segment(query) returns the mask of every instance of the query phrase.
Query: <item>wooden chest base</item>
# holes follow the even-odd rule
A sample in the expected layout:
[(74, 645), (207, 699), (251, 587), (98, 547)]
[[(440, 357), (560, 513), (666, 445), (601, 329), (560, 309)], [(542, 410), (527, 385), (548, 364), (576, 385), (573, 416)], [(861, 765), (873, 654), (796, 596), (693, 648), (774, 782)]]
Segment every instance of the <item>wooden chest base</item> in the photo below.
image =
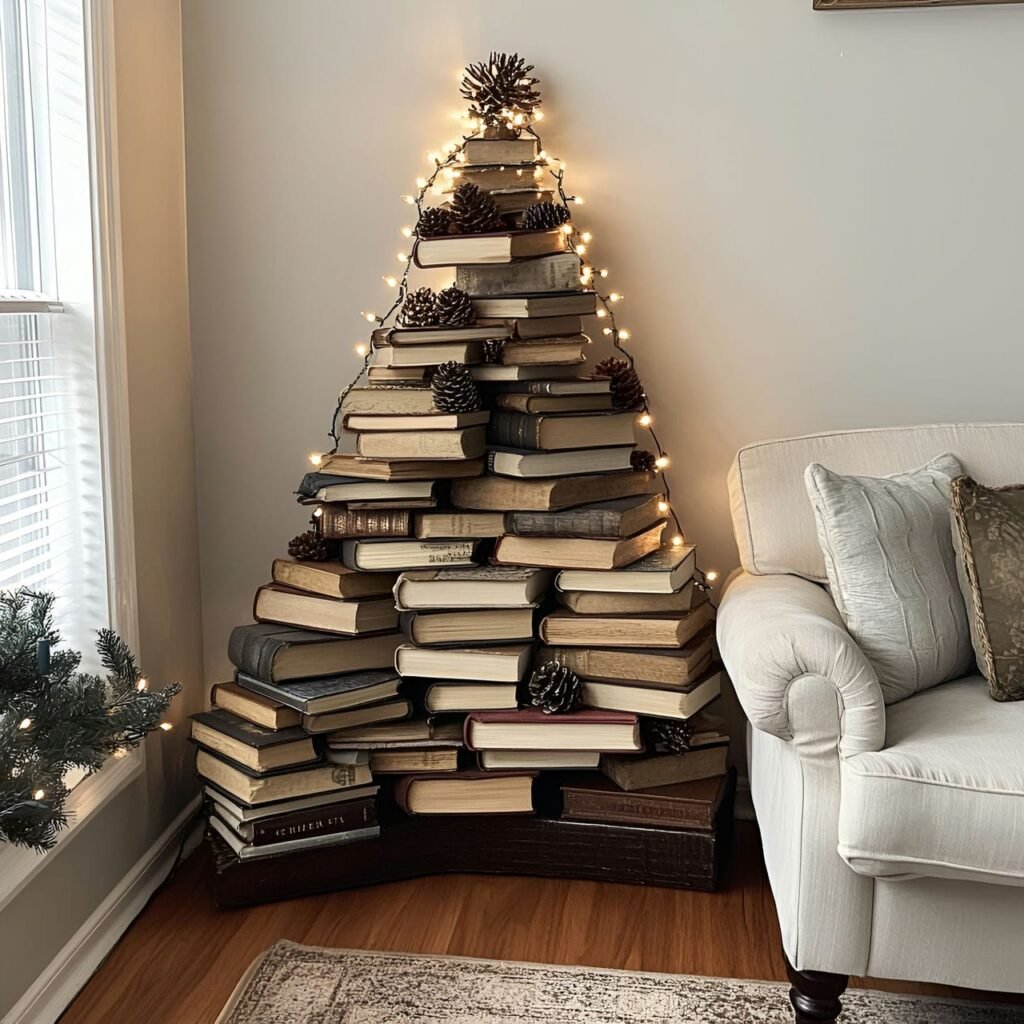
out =
[(385, 824), (380, 838), (347, 845), (319, 848), (241, 862), (217, 837), (211, 836), (211, 885), (216, 904), (225, 909), (417, 877), (448, 873), (484, 873), (569, 878), (711, 891), (717, 888), (726, 853), (731, 845), (735, 777), (733, 772), (713, 830), (680, 830), (595, 824), (540, 817), (494, 816), (436, 816), (408, 817)]

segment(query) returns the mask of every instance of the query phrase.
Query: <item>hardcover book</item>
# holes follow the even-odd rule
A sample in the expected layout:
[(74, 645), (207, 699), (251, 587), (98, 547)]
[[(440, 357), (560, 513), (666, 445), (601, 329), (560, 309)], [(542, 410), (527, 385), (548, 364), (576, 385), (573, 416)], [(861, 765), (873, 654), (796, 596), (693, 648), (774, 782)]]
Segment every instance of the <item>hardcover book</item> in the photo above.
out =
[(559, 229), (547, 230), (524, 230), (418, 239), (413, 250), (414, 262), (421, 267), (431, 267), (479, 264), (507, 263), (519, 258), (538, 256), (564, 251), (566, 247), (565, 234)]
[(321, 506), (319, 517), (319, 529), (321, 536), (327, 539), (335, 539), (369, 537), (402, 537), (409, 536), (411, 532), (411, 516), (409, 510), (384, 508), (363, 510), (354, 510), (328, 505)]
[[(578, 365), (574, 363), (567, 365), (514, 365), (494, 364), (474, 365), (469, 368), (472, 379), (488, 391), (493, 391), (497, 385), (511, 383), (521, 383), (546, 379), (574, 380), (578, 379)], [(539, 319), (536, 323), (547, 323)]]
[(459, 609), (430, 612), (401, 612), (400, 625), (403, 632), (412, 643), (423, 646), (459, 646), (532, 640), (534, 633), (534, 609), (530, 607), (499, 609)]
[(462, 169), (462, 181), (475, 183), (484, 190), (530, 187), (530, 185), (538, 185), (545, 174), (545, 165), (529, 162), (517, 164), (507, 163), (487, 165), (475, 165), (463, 164)]
[(488, 444), (513, 448), (540, 451), (600, 448), (615, 446), (633, 446), (636, 414), (615, 412), (591, 414), (532, 415), (498, 409), (491, 418), (487, 430)]
[(450, 413), (433, 412), (425, 414), (414, 414), (397, 411), (392, 414), (376, 412), (371, 414), (359, 413), (345, 414), (344, 425), (348, 430), (365, 432), (461, 430), (465, 428), (485, 425), (488, 421), (490, 413), (486, 410), (479, 410), (474, 412)]
[(237, 672), (236, 679), (241, 687), (269, 698), (306, 715), (315, 715), (377, 702), (395, 697), (401, 680), (396, 670), (389, 668), (354, 672), (314, 679), (300, 679), (276, 683), (270, 683), (241, 671)]
[(416, 537), (422, 539), (434, 539), (468, 537), (475, 538), (495, 538), (505, 532), (505, 514), (501, 512), (466, 512), (455, 510), (440, 510), (415, 514), (414, 531)]
[(445, 415), (434, 405), (433, 392), (427, 380), (399, 381), (375, 383), (352, 388), (341, 401), (341, 414), (347, 417), (358, 415), (382, 415), (386, 416), (409, 415)]
[(433, 679), (462, 680), (474, 680), (494, 682), (520, 682), (528, 669), (533, 645), (528, 643), (491, 647), (459, 648), (421, 648), (406, 644), (400, 646), (396, 655), (396, 666), (400, 675)]
[(342, 560), (350, 568), (363, 571), (410, 570), (440, 565), (471, 566), (476, 563), (477, 542), (473, 540), (417, 540), (347, 540), (342, 542)]
[(583, 319), (579, 313), (530, 319), (485, 319), (480, 322), (485, 325), (504, 325), (508, 327), (512, 338), (526, 339), (538, 337), (571, 335), (583, 333)]
[(590, 343), (586, 336), (580, 335), (574, 337), (560, 338), (555, 337), (528, 341), (506, 342), (500, 351), (500, 362), (504, 367), (560, 367), (570, 365), (578, 365), (586, 361), (586, 350)]
[(682, 647), (708, 625), (714, 619), (714, 607), (708, 602), (689, 612), (652, 614), (635, 616), (615, 615), (579, 615), (565, 608), (558, 609), (543, 619), (540, 626), (540, 637), (543, 642), (553, 645), (574, 646), (659, 647)]
[(368, 785), (373, 781), (367, 764), (329, 765), (316, 764), (305, 768), (259, 775), (201, 748), (197, 750), (196, 771), (204, 779), (245, 805), (255, 806), (327, 792), (341, 791), (345, 788)]
[(608, 473), (630, 469), (633, 444), (626, 446), (580, 449), (565, 451), (538, 451), (519, 449), (489, 447), (486, 458), (486, 468), (489, 473), (526, 479), (542, 477), (572, 476), (576, 478), (579, 474)]
[(549, 571), (535, 568), (487, 565), (468, 568), (442, 568), (410, 571), (402, 573), (395, 584), (394, 595), (396, 605), (400, 611), (417, 610), (533, 607), (548, 590), (552, 576)]
[(621, 789), (628, 792), (715, 777), (724, 775), (728, 767), (728, 738), (724, 737), (716, 743), (690, 750), (681, 755), (662, 753), (647, 756), (601, 755), (599, 769)]
[(588, 538), (528, 536), (506, 535), (499, 539), (492, 557), (496, 563), (529, 565), (552, 568), (567, 567), (592, 570), (613, 569), (628, 565), (660, 547), (666, 522), (660, 519), (652, 527), (631, 537), (602, 539)]
[(448, 745), (462, 745), (463, 729), (461, 720), (450, 722), (421, 717), (348, 729), (336, 732), (327, 737), (328, 748), (351, 749), (387, 749), (393, 746), (421, 746), (436, 743)]
[(208, 820), (211, 830), (217, 833), (240, 860), (245, 861), (321, 847), (344, 845), (379, 837), (381, 831), (378, 826), (371, 826), (361, 829), (314, 836), (308, 836), (280, 842), (272, 845), (256, 846), (245, 843), (218, 814), (213, 814)]
[(226, 813), (225, 820), (233, 820), (245, 823), (250, 823), (291, 813), (296, 811), (313, 809), (335, 804), (340, 800), (352, 801), (376, 797), (380, 786), (372, 785), (347, 787), (341, 795), (335, 791), (330, 791), (269, 803), (259, 806), (249, 806), (239, 802), (214, 785), (206, 785), (203, 789), (203, 795), (207, 800), (220, 806)]
[[(366, 574), (353, 571), (338, 561), (306, 562), (278, 558), (273, 561), (272, 576), (274, 582), (293, 589), (343, 600), (351, 600), (386, 596), (391, 593), (397, 576), (393, 574)], [(324, 516), (329, 515), (330, 505), (324, 508)]]
[(268, 729), (239, 717), (224, 709), (218, 708), (191, 716), (191, 738), (207, 750), (226, 756), (256, 773), (320, 761), (320, 757), (310, 737), (299, 726), (278, 730)]
[(690, 611), (707, 601), (707, 592), (691, 579), (676, 591), (663, 594), (641, 594), (576, 591), (557, 591), (555, 596), (559, 603), (577, 613), (586, 615), (667, 613)]
[(301, 723), (301, 715), (293, 709), (285, 706), (274, 700), (246, 690), (233, 682), (226, 682), (213, 685), (210, 698), (212, 704), (267, 729), (280, 730), (296, 726)]
[(595, 680), (681, 688), (686, 686), (710, 664), (714, 648), (714, 630), (706, 629), (681, 648), (664, 648), (546, 647), (537, 655), (542, 661), (555, 660), (570, 668), (580, 677)]
[(683, 545), (679, 547), (665, 547), (624, 568), (610, 571), (593, 571), (571, 570), (560, 573), (556, 580), (556, 587), (561, 590), (594, 591), (665, 594), (675, 592), (692, 577), (695, 569), (696, 550), (694, 546)]
[(510, 337), (512, 332), (509, 326), (504, 324), (470, 324), (463, 326), (440, 326), (406, 327), (398, 326), (375, 329), (370, 336), (374, 347), (399, 346), (425, 344), (463, 343), (493, 339), (501, 339)]
[(518, 705), (517, 696), (518, 684), (487, 683), (461, 682), (439, 682), (429, 685), (424, 695), (424, 707), (427, 712), (434, 714), (439, 713), (466, 712), (490, 710), (515, 710)]
[(541, 395), (537, 396), (517, 393), (502, 393), (494, 396), (495, 405), (499, 408), (530, 414), (593, 412), (612, 411), (611, 394), (553, 396)]
[(469, 139), (464, 144), (465, 166), (512, 163), (533, 161), (537, 159), (539, 148), (536, 138), (524, 135), (514, 139)]
[(465, 726), (465, 743), (469, 750), (531, 750), (588, 751), (600, 752), (635, 751), (644, 749), (636, 715), (602, 710), (579, 710), (552, 716), (538, 710), (528, 709), (515, 711), (480, 711), (467, 716)]
[(414, 773), (453, 772), (458, 770), (461, 746), (437, 746), (428, 748), (386, 749), (378, 749), (371, 752), (370, 759), (371, 771), (375, 774), (403, 774)]
[(312, 715), (303, 715), (303, 727), (307, 732), (317, 735), (385, 721), (399, 720), (412, 716), (412, 703), (405, 698), (396, 698), (379, 703), (368, 704)]
[(398, 632), (370, 635), (363, 637), (342, 637), (270, 624), (254, 624), (235, 627), (229, 639), (228, 658), (244, 676), (268, 682), (276, 682), (313, 677), (336, 675), (343, 671), (360, 671), (390, 667), (393, 663), (394, 653), (402, 638)]
[(512, 511), (507, 514), (507, 533), (522, 537), (614, 538), (619, 539), (631, 537), (650, 527), (664, 517), (658, 506), (663, 499), (659, 494), (640, 494), (581, 506), (558, 512)]
[(246, 844), (261, 847), (296, 839), (347, 832), (378, 825), (376, 794), (353, 799), (346, 799), (309, 808), (294, 810), (250, 821), (235, 816), (222, 804), (217, 805), (216, 811)]
[(717, 812), (726, 789), (726, 780), (724, 776), (630, 792), (621, 791), (614, 782), (600, 775), (588, 775), (567, 780), (562, 786), (564, 804), (563, 817), (570, 820), (684, 829), (713, 829)]
[(565, 292), (542, 292), (526, 295), (477, 296), (473, 298), (473, 306), (477, 316), (481, 318), (541, 318), (574, 315), (592, 315), (597, 311), (596, 296), (593, 291), (576, 290)]
[(570, 251), (538, 258), (491, 266), (460, 266), (456, 268), (455, 286), (472, 296), (494, 296), (581, 290), (579, 257)]
[(390, 597), (347, 601), (291, 589), (275, 584), (267, 584), (258, 589), (254, 598), (253, 617), (257, 622), (290, 625), (323, 632), (352, 635), (394, 630), (397, 625), (397, 615)]
[(477, 753), (478, 765), (481, 771), (533, 770), (537, 771), (554, 770), (594, 770), (598, 768), (602, 755), (596, 751), (514, 750), (484, 750)]
[(569, 379), (529, 379), (510, 381), (500, 381), (489, 384), (489, 390), (498, 395), (510, 394), (545, 397), (610, 396), (610, 378), (578, 378), (574, 376)]
[(428, 507), (435, 504), (434, 491), (434, 481), (430, 479), (388, 482), (331, 474), (314, 473), (305, 475), (298, 488), (299, 501), (304, 503), (321, 502), (346, 502), (350, 508), (355, 507), (354, 503), (366, 503), (369, 508), (379, 503), (392, 507)]
[(587, 680), (583, 680), (583, 702), (590, 707), (631, 712), (640, 715), (678, 719), (687, 719), (720, 695), (724, 673), (718, 668), (713, 666), (702, 675), (684, 687), (662, 688)]
[(532, 796), (534, 773), (486, 773), (467, 771), (443, 777), (413, 775), (402, 778), (396, 787), (394, 797), (399, 807), (408, 814), (533, 814), (533, 801)]
[(384, 431), (359, 433), (356, 448), (359, 455), (368, 457), (394, 459), (471, 459), (481, 457), (485, 447), (485, 429), (482, 425), (456, 430)]
[(482, 510), (502, 510), (555, 511), (601, 500), (649, 493), (654, 489), (655, 474), (628, 470), (623, 472), (525, 480), (492, 476), (453, 482), (451, 493), (452, 504), (460, 508)]
[(389, 346), (375, 339), (372, 357), (374, 368), (424, 368), (436, 366), (444, 362), (453, 361), (466, 364), (478, 363), (482, 361), (482, 342), (454, 342), (397, 346)]
[(383, 481), (431, 481), (439, 479), (452, 479), (479, 476), (483, 470), (482, 460), (403, 460), (369, 459), (350, 454), (336, 453), (322, 456), (321, 468), (324, 472), (359, 479)]

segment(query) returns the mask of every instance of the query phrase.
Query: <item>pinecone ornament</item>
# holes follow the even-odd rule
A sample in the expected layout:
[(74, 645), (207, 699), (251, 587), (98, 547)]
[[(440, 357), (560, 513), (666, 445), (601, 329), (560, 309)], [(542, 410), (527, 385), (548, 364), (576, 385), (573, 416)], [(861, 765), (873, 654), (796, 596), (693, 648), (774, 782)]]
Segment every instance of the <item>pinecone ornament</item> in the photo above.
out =
[(473, 323), (475, 316), (471, 298), (466, 292), (456, 287), (452, 286), (439, 291), (435, 298), (435, 311), (438, 324), (449, 326), (465, 326)]
[(416, 229), (417, 237), (426, 238), (441, 236), (449, 234), (451, 227), (451, 215), (448, 209), (444, 207), (428, 207), (422, 211)]
[(451, 220), (457, 234), (475, 234), (500, 230), (504, 224), (496, 204), (488, 192), (483, 191), (476, 183), (466, 182), (456, 188), (450, 204), (450, 212)]
[(461, 95), (470, 102), (469, 113), (480, 118), (488, 125), (506, 123), (511, 115), (519, 113), (529, 117), (540, 103), (540, 93), (534, 88), (540, 80), (530, 75), (534, 68), (517, 55), (491, 52), (487, 61), (469, 65), (465, 70), (461, 85)]
[(694, 731), (693, 724), (686, 720), (681, 721), (647, 718), (643, 720), (646, 744), (651, 748), (664, 747), (672, 754), (679, 755), (686, 753), (690, 748)]
[(560, 226), (571, 219), (571, 213), (564, 204), (547, 201), (530, 204), (523, 213), (521, 226), (525, 229), (552, 229)]
[(324, 561), (329, 559), (332, 554), (330, 543), (313, 530), (309, 530), (298, 535), (289, 542), (288, 549), (289, 556), (299, 561)]
[(547, 714), (563, 713), (572, 710), (582, 700), (582, 684), (580, 678), (569, 667), (552, 660), (543, 663), (533, 671), (528, 684), (530, 703)]
[(452, 361), (439, 364), (435, 370), (431, 382), (434, 405), (440, 412), (451, 413), (472, 412), (481, 409), (481, 396), (468, 368), (464, 364)]
[(484, 362), (488, 364), (500, 364), (502, 360), (502, 356), (505, 340), (500, 338), (496, 339), (488, 339), (484, 340), (482, 347)]
[(655, 460), (656, 456), (652, 452), (640, 449), (636, 449), (630, 453), (630, 465), (633, 470), (639, 472), (653, 472), (656, 468)]
[(644, 391), (643, 386), (636, 372), (627, 360), (609, 358), (599, 362), (595, 368), (596, 376), (610, 378), (613, 407), (620, 410), (634, 410), (642, 407), (644, 399)]
[(422, 287), (408, 294), (403, 302), (398, 319), (403, 327), (425, 327), (437, 325), (436, 297), (430, 287)]

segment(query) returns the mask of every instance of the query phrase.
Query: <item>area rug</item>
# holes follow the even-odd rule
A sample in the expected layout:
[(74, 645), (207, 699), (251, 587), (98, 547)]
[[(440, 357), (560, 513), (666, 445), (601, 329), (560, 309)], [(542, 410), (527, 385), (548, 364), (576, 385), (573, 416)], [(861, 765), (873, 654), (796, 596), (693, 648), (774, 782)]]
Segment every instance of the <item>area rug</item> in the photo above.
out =
[[(240, 982), (216, 1024), (534, 1024), (792, 1024), (787, 987), (783, 984), (473, 959), (317, 948), (281, 941), (254, 962)], [(843, 1024), (1009, 1024), (1022, 1021), (1022, 1007), (892, 995), (875, 991), (850, 990), (844, 998)]]

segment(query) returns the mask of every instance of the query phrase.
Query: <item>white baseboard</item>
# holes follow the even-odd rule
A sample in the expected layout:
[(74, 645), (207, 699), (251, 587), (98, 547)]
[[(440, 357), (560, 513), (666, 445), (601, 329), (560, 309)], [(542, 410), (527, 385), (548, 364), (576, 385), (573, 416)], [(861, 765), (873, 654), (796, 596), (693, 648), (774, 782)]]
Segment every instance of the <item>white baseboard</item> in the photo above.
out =
[[(143, 908), (150, 896), (167, 876), (181, 847), (184, 831), (192, 820), (200, 803), (198, 794), (181, 812), (125, 877), (89, 917), (3, 1019), (0, 1024), (54, 1024)], [(185, 854), (194, 850), (201, 838), (201, 831), (195, 831), (186, 839)]]

